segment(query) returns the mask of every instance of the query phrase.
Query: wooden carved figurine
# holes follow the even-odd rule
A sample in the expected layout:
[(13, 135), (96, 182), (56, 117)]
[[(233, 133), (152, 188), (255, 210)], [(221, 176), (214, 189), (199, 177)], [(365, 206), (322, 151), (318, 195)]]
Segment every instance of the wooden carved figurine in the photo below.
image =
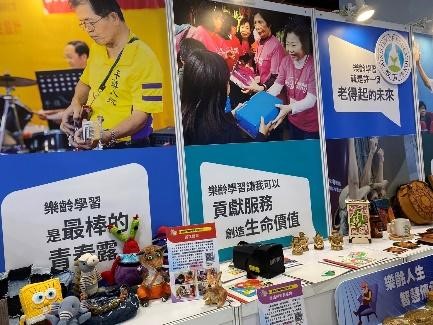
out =
[(333, 231), (332, 229), (332, 233), (329, 239), (331, 246), (331, 250), (342, 250), (343, 248), (343, 236), (338, 232), (339, 231), (334, 229)]
[(324, 244), (323, 237), (317, 232), (315, 236), (313, 237), (314, 241), (314, 249), (317, 250), (323, 250), (324, 248)]
[(299, 237), (295, 237), (294, 235), (292, 243), (292, 254), (295, 255), (302, 255), (304, 250), (303, 250), (301, 242)]
[(371, 243), (371, 238), (369, 206), (369, 200), (346, 200), (346, 206), (348, 214), (349, 232), (349, 243), (358, 243), (362, 244), (367, 243)]
[(309, 239), (310, 238), (306, 237), (305, 233), (301, 232), (300, 231), (299, 236), (301, 245), (304, 252), (309, 250), (308, 245), (308, 241)]

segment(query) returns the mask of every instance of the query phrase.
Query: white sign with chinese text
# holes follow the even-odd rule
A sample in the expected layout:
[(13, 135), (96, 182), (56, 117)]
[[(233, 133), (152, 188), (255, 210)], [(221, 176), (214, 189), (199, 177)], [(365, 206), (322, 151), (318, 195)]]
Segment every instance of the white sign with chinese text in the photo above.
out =
[[(330, 58), (334, 106), (336, 112), (341, 112), (362, 113), (366, 112), (383, 114), (394, 123), (401, 127), (399, 105), (399, 99), (398, 88), (396, 85), (389, 83), (382, 78), (376, 65), (375, 54), (372, 52), (332, 35), (328, 38)], [(340, 56), (344, 53), (344, 59)]]
[(308, 234), (315, 233), (312, 218), (309, 181), (305, 178), (262, 171), (205, 162), (200, 167), (204, 222), (215, 222), (217, 232), (218, 248), (222, 249), (235, 246), (240, 241), (255, 242), (279, 238), (297, 234), (301, 231)]
[(5, 265), (6, 270), (31, 264), (62, 269), (66, 267), (72, 268), (74, 259), (87, 252), (97, 254), (101, 262), (97, 269), (101, 271), (111, 267), (111, 262), (122, 249), (123, 244), (108, 233), (107, 225), (112, 224), (127, 234), (134, 215), (139, 215), (140, 225), (136, 239), (140, 246), (151, 243), (151, 224), (149, 203), (148, 176), (144, 167), (138, 164), (129, 164), (10, 193), (3, 201), (1, 207)]

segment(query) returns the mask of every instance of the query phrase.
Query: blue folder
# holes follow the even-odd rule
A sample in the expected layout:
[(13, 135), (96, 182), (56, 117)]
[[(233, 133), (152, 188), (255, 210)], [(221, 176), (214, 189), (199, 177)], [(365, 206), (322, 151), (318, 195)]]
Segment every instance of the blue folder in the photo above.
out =
[(237, 111), (235, 116), (238, 124), (247, 134), (253, 138), (256, 138), (259, 131), (260, 121), (261, 116), (263, 116), (265, 124), (266, 124), (275, 119), (279, 113), (279, 109), (274, 106), (277, 104), (282, 104), (282, 100), (266, 92), (263, 91), (258, 93), (251, 97), (249, 101), (245, 102)]

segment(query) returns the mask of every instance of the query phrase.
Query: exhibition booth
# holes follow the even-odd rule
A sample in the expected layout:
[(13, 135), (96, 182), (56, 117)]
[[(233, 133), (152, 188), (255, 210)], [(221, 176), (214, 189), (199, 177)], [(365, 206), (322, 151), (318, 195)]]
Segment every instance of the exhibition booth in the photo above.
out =
[(429, 324), (433, 318), (433, 227), (433, 122), (433, 35), (420, 25), (401, 25), (373, 20), (356, 21), (371, 9), (363, 0), (336, 13), (263, 1), (209, 0), (36, 0), (28, 3), (0, 0), (0, 171), (1, 233), (0, 248), (0, 324), (236, 324)]

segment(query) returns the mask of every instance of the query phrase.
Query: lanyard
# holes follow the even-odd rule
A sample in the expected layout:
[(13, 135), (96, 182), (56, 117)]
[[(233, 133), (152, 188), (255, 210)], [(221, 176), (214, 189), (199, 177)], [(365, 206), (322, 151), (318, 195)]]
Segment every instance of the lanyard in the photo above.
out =
[[(106, 84), (114, 69), (120, 60), (124, 50), (126, 46), (125, 46), (118, 55), (115, 61), (111, 67), (103, 81), (101, 83), (96, 94), (93, 95), (93, 97), (92, 101), (89, 106), (92, 106), (93, 103), (100, 94), (105, 90), (106, 86)], [(128, 42), (127, 44), (130, 44), (134, 42), (139, 39), (136, 37), (132, 37)]]

